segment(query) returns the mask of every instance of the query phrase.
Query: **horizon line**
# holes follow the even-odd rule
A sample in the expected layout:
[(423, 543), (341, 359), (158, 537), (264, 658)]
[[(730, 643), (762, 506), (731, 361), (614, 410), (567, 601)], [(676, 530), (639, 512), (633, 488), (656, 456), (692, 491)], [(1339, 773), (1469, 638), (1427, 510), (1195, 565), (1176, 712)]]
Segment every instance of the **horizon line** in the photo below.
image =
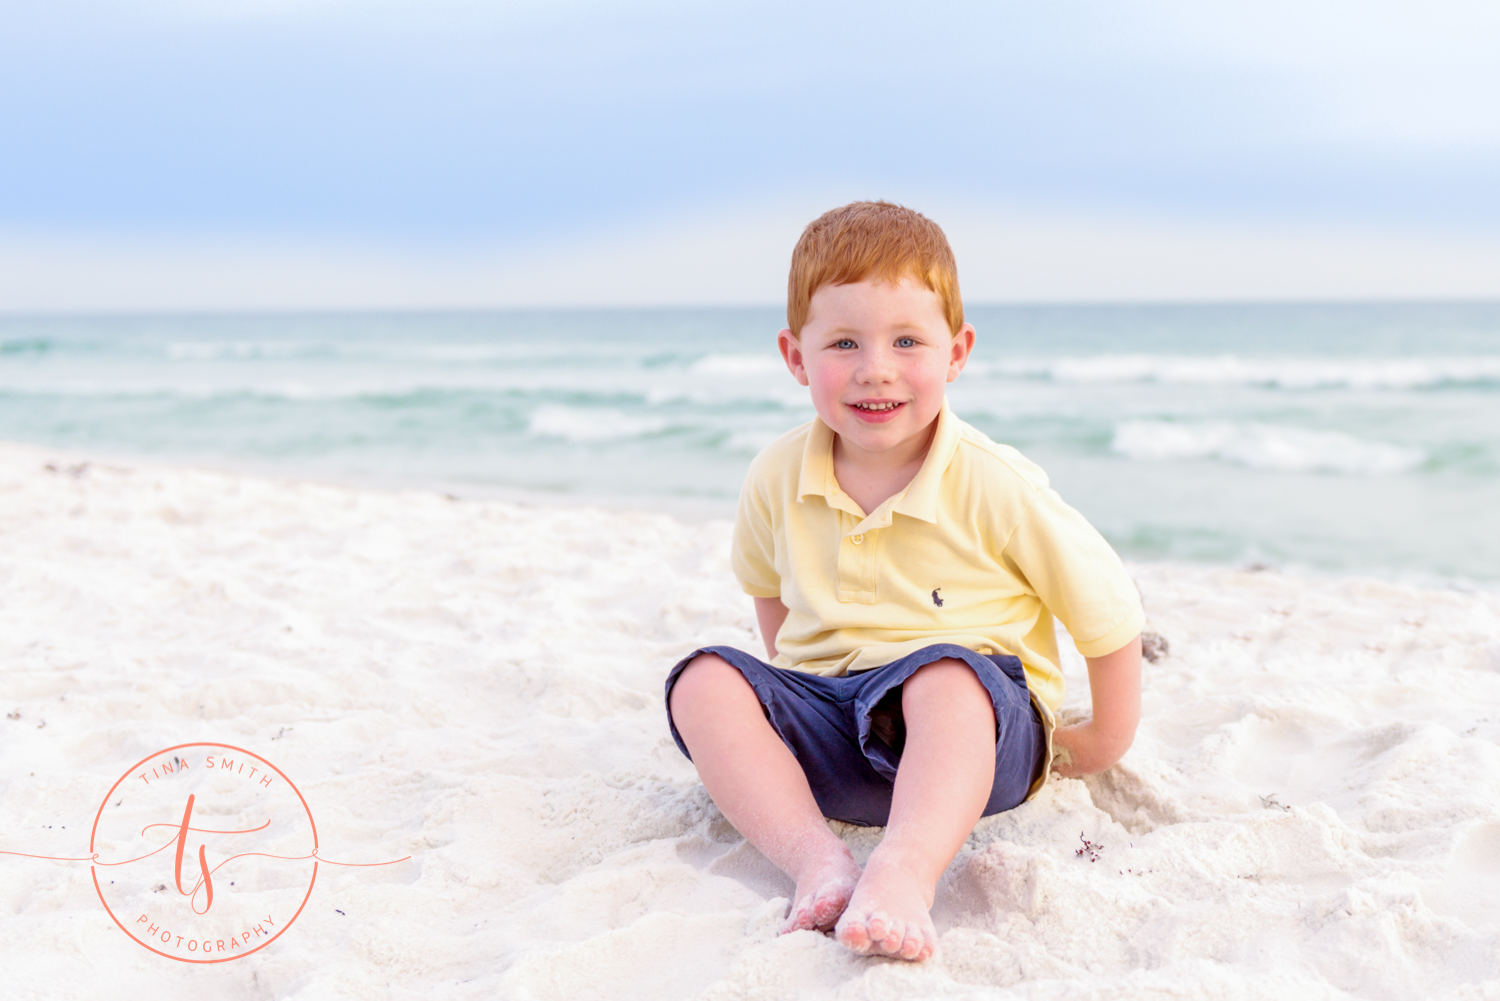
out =
[[(195, 307), (155, 307), (149, 308), (8, 310), (0, 306), (0, 322), (32, 320), (269, 317), (366, 316), (444, 316), (539, 313), (643, 313), (782, 309), (783, 302), (662, 303), (652, 304), (547, 304), (419, 306), (331, 306), (327, 307), (271, 306), (209, 308)], [(1111, 298), (980, 300), (965, 303), (965, 309), (1058, 309), (1081, 308), (1126, 309), (1226, 307), (1247, 308), (1305, 307), (1500, 306), (1500, 296), (1388, 297), (1322, 297), (1278, 297), (1121, 299)]]

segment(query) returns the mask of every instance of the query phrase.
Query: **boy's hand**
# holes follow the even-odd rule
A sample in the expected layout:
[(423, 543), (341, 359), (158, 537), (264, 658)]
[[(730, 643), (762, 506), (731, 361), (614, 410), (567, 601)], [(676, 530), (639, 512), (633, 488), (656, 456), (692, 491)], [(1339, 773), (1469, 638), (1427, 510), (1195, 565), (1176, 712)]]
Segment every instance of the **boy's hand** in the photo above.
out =
[(1054, 733), (1054, 744), (1068, 752), (1058, 764), (1056, 771), (1064, 777), (1077, 777), (1106, 769), (1118, 761), (1132, 744), (1140, 716), (1141, 678), (1141, 641), (1139, 635), (1123, 647), (1103, 657), (1087, 658), (1093, 714), (1090, 720), (1080, 724), (1058, 727)]

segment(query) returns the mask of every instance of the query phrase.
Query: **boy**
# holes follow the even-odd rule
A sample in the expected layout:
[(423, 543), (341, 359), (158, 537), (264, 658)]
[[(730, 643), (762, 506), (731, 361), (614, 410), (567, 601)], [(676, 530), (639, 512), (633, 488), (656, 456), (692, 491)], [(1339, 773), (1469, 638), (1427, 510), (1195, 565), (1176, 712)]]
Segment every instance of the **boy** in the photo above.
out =
[[(791, 374), (810, 391), (818, 419), (772, 442), (753, 462), (741, 495), (732, 551), (734, 572), (753, 600), (770, 664), (728, 646), (697, 650), (669, 672), (666, 697), (673, 734), (727, 820), (797, 884), (785, 930), (833, 930), (838, 942), (858, 953), (924, 960), (938, 942), (929, 913), (938, 880), (980, 817), (1012, 808), (1042, 787), (1056, 742), (1064, 775), (1086, 774), (1112, 765), (1132, 743), (1139, 714), (1141, 608), (1136, 590), (1107, 542), (1048, 488), (1045, 475), (1013, 449), (994, 443), (947, 411), (944, 386), (958, 377), (975, 342), (975, 328), (964, 322), (953, 255), (938, 226), (896, 204), (852, 203), (810, 223), (792, 254), (787, 323), (777, 342)], [(1088, 662), (1094, 716), (1080, 725), (1053, 729), (1063, 692), (1052, 616), (1063, 622)], [(824, 817), (887, 829), (862, 873)]]

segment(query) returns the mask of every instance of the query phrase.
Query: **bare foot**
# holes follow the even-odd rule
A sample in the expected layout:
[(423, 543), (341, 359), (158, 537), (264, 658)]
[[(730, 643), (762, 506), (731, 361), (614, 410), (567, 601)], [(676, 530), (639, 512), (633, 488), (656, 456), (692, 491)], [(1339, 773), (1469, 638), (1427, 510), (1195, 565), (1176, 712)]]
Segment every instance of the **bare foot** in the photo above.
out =
[(862, 872), (843, 844), (839, 842), (836, 849), (831, 849), (825, 857), (807, 864), (797, 882), (794, 900), (787, 919), (781, 930), (782, 934), (800, 930), (828, 931), (832, 929), (845, 909)]
[(894, 860), (881, 859), (878, 849), (868, 865), (835, 929), (836, 940), (852, 951), (864, 955), (883, 955), (914, 961), (924, 961), (936, 952), (937, 935), (929, 914), (934, 889)]

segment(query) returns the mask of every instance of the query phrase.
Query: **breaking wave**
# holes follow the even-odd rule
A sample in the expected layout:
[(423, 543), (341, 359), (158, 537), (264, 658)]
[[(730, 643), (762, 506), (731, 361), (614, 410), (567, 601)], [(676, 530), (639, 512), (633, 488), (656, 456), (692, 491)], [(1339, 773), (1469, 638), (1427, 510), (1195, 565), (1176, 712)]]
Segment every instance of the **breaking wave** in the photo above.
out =
[(601, 442), (641, 437), (666, 430), (672, 423), (663, 417), (628, 415), (618, 410), (603, 408), (582, 408), (548, 404), (539, 408), (532, 413), (528, 423), (528, 431), (534, 436), (560, 439), (575, 443)]
[(1375, 358), (1371, 359), (1323, 358), (1245, 358), (1229, 355), (1215, 357), (1175, 355), (1121, 354), (994, 362), (982, 365), (979, 370), (991, 375), (1072, 383), (1153, 383), (1256, 386), (1293, 390), (1309, 390), (1337, 388), (1403, 390), (1457, 386), (1500, 386), (1500, 356)]
[(1116, 426), (1111, 447), (1115, 453), (1139, 460), (1215, 460), (1272, 472), (1329, 473), (1351, 475), (1386, 475), (1408, 472), (1425, 462), (1426, 454), (1418, 449), (1360, 439), (1344, 433), (1251, 423), (1209, 422), (1191, 424), (1160, 421), (1128, 421)]
[(780, 357), (768, 351), (754, 354), (709, 354), (695, 361), (690, 367), (691, 372), (698, 375), (739, 376), (782, 375), (786, 373), (785, 365)]

